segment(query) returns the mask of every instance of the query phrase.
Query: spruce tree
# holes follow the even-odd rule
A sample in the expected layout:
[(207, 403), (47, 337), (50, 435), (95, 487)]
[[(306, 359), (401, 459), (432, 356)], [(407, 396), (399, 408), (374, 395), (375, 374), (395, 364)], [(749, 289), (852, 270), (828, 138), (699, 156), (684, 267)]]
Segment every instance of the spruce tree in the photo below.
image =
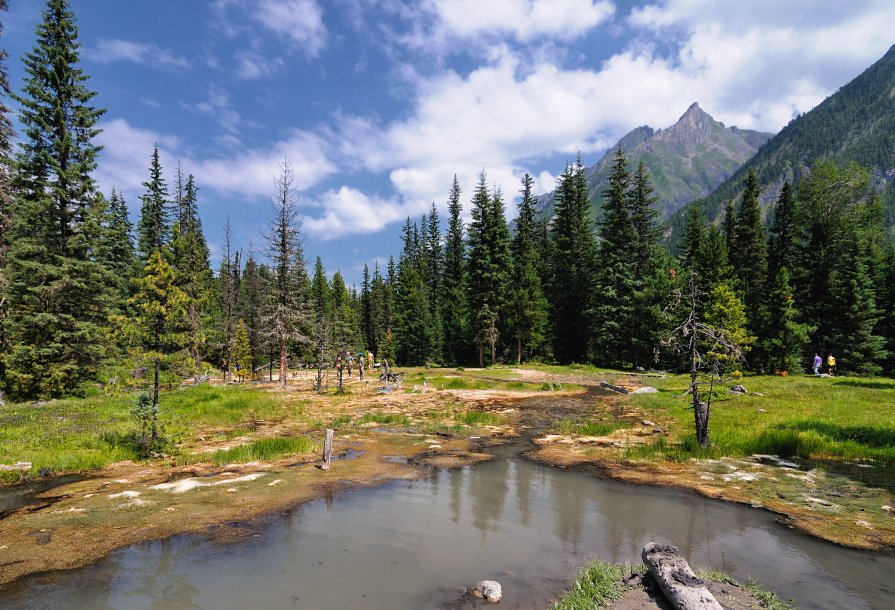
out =
[(638, 240), (630, 212), (631, 204), (629, 203), (631, 179), (623, 151), (618, 147), (608, 179), (608, 187), (603, 193), (604, 200), (603, 205), (604, 215), (599, 228), (598, 271), (596, 275), (594, 318), (594, 333), (597, 350), (597, 361), (614, 366), (631, 365), (634, 358), (632, 337), (635, 330), (635, 300), (637, 257), (632, 246)]
[(332, 335), (332, 325), (334, 314), (332, 297), (330, 287), (321, 258), (318, 256), (315, 261), (315, 266), (309, 294), (314, 319), (313, 340), (316, 360), (318, 368), (318, 376), (317, 389), (320, 390), (321, 377), (323, 364), (330, 356), (330, 352), (333, 348)]
[(580, 160), (574, 165), (568, 165), (560, 177), (555, 196), (554, 217), (550, 229), (549, 297), (553, 327), (554, 355), (560, 363), (584, 362), (587, 358), (593, 324), (588, 314), (591, 309), (591, 298), (594, 288), (596, 249), (584, 168)]
[(628, 197), (631, 222), (633, 226), (635, 238), (631, 248), (634, 263), (633, 280), (633, 319), (631, 339), (632, 365), (645, 368), (650, 362), (661, 337), (667, 330), (663, 309), (672, 292), (672, 282), (667, 272), (671, 265), (667, 255), (659, 244), (661, 230), (657, 222), (658, 213), (653, 206), (657, 200), (649, 177), (641, 160), (633, 177)]
[[(854, 165), (842, 167), (830, 160), (822, 159), (815, 162), (810, 173), (799, 182), (797, 190), (796, 223), (798, 229), (798, 263), (793, 279), (796, 290), (796, 299), (802, 310), (802, 321), (814, 327), (807, 352), (827, 353), (841, 349), (842, 337), (836, 330), (846, 312), (832, 303), (834, 269), (840, 267), (840, 284), (837, 288), (840, 294), (846, 289), (845, 277), (851, 276), (852, 272), (842, 268), (853, 264), (851, 257), (861, 251), (848, 248), (847, 242), (860, 235), (848, 227), (854, 221), (853, 206), (866, 195), (870, 179), (869, 172)], [(865, 263), (862, 274), (867, 273)]]
[(750, 171), (744, 182), (744, 192), (734, 225), (732, 242), (733, 247), (728, 253), (732, 264), (737, 287), (746, 308), (749, 331), (753, 334), (759, 334), (762, 327), (762, 310), (767, 280), (767, 244), (759, 200), (758, 178), (754, 171)]
[(422, 278), (418, 267), (409, 259), (403, 259), (399, 265), (394, 335), (396, 359), (405, 365), (423, 365), (430, 359), (434, 351), (434, 335), (428, 295), (428, 288)]
[(515, 355), (517, 364), (521, 364), (523, 357), (529, 357), (539, 349), (545, 340), (545, 334), (548, 321), (547, 301), (543, 293), (539, 271), (541, 264), (536, 232), (533, 187), (533, 178), (527, 172), (522, 179), (521, 199), (516, 220), (516, 231), (510, 248), (513, 258), (513, 278), (511, 284), (510, 322), (515, 340)]
[(93, 379), (110, 346), (109, 321), (114, 281), (105, 266), (97, 259), (99, 232), (89, 228), (90, 218), (98, 219), (100, 202), (91, 176), (99, 149), (92, 141), (99, 132), (95, 125), (104, 111), (91, 105), (95, 93), (86, 87), (87, 77), (79, 67), (79, 46), (74, 16), (66, 0), (50, 0), (37, 28), (37, 44), (24, 58), (26, 78), (21, 97), (17, 98), (21, 106), (22, 141), (13, 182), (17, 198), (5, 269), (7, 315), (3, 321), (5, 377), (11, 393), (16, 398), (61, 396), (75, 391), (83, 382)]
[(268, 232), (268, 256), (271, 261), (273, 284), (270, 296), (272, 304), (269, 318), (263, 321), (264, 326), (278, 347), (280, 368), (279, 381), (284, 386), (288, 383), (286, 374), (289, 344), (310, 344), (310, 327), (312, 323), (307, 301), (308, 280), (301, 240), (300, 226), (297, 205), (297, 193), (294, 173), (290, 162), (284, 160), (280, 174), (275, 181), (274, 215)]
[(485, 343), (490, 344), (491, 364), (496, 363), (496, 346), (499, 336), (498, 325), (504, 312), (507, 284), (510, 277), (509, 234), (504, 214), (501, 192), (497, 188), (492, 196), (486, 185), (486, 173), (482, 171), (471, 202), (472, 221), (468, 231), (469, 240), (467, 265), (468, 281), (468, 301), (472, 319), (475, 342), (478, 346), (479, 366), (484, 366), (483, 352)]
[(441, 310), (441, 301), (438, 297), (442, 292), (444, 260), (444, 252), (440, 230), (440, 223), (436, 207), (433, 201), (426, 223), (422, 227), (426, 235), (424, 253), (426, 269), (425, 276), (428, 290), (433, 336), (433, 355), (441, 361), (443, 350), (444, 334)]
[(766, 303), (767, 323), (765, 334), (761, 339), (761, 353), (766, 360), (767, 372), (780, 371), (796, 372), (803, 370), (803, 349), (809, 339), (810, 326), (799, 321), (799, 313), (795, 305), (794, 291), (790, 279), (790, 272), (785, 265), (780, 265), (773, 277)]
[(791, 276), (797, 264), (797, 249), (796, 203), (789, 183), (785, 181), (775, 206), (773, 223), (769, 231), (768, 260), (769, 277), (775, 277), (779, 269), (786, 269)]
[(154, 250), (159, 249), (170, 241), (170, 228), (168, 213), (168, 190), (162, 174), (162, 169), (160, 164), (158, 146), (155, 145), (149, 167), (150, 179), (142, 184), (147, 190), (142, 197), (141, 213), (137, 229), (138, 237), (138, 249), (141, 259), (145, 262)]
[(378, 261), (374, 265), (373, 275), (370, 284), (370, 331), (369, 342), (366, 347), (374, 353), (374, 355), (379, 353), (379, 346), (385, 335), (387, 324), (385, 317), (386, 286), (384, 278), (382, 276)]
[(184, 327), (185, 307), (187, 298), (184, 292), (177, 286), (175, 270), (166, 260), (161, 249), (156, 248), (151, 253), (141, 276), (135, 280), (136, 292), (131, 300), (137, 313), (136, 322), (138, 333), (147, 359), (151, 362), (152, 370), (151, 402), (152, 424), (151, 444), (158, 439), (158, 420), (160, 377), (163, 367), (169, 367), (176, 361), (178, 354), (185, 346), (188, 338), (180, 331)]
[(231, 350), (233, 357), (234, 367), (237, 372), (237, 381), (251, 380), (253, 377), (253, 368), (254, 364), (249, 336), (249, 329), (244, 319), (240, 319), (235, 328)]
[(352, 351), (360, 345), (360, 328), (353, 302), (349, 291), (340, 272), (336, 271), (333, 276), (330, 289), (330, 293), (332, 300), (332, 335), (334, 347), (340, 351), (347, 350)]
[(249, 353), (251, 360), (256, 367), (259, 363), (263, 352), (260, 328), (264, 297), (264, 282), (260, 267), (255, 258), (254, 249), (250, 244), (248, 257), (244, 268), (241, 294), (239, 300), (239, 309), (244, 317), (248, 331)]
[(469, 336), (466, 279), (466, 256), (463, 223), (461, 217), (461, 191), (455, 174), (448, 202), (448, 227), (445, 239), (444, 270), (441, 286), (440, 311), (442, 321), (444, 338), (443, 347), (443, 359), (445, 363), (454, 364), (465, 362), (468, 352)]

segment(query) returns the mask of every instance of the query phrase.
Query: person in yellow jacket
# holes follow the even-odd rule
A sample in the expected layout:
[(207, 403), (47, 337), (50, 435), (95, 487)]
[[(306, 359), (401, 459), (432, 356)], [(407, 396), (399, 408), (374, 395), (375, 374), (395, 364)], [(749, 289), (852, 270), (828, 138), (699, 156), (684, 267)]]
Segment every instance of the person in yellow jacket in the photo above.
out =
[(831, 377), (833, 376), (836, 365), (836, 360), (832, 353), (829, 353), (827, 359), (828, 372)]

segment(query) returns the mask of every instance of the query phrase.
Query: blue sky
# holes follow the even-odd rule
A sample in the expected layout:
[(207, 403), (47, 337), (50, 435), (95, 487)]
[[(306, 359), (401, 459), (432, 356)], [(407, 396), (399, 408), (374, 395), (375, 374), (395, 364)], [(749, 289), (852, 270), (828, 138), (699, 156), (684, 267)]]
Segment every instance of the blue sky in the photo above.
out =
[[(894, 43), (895, 4), (889, 0), (757, 0), (753, 1), (677, 0), (630, 2), (603, 0), (172, 0), (73, 0), (82, 46), (82, 64), (99, 105), (108, 110), (102, 120), (104, 149), (96, 176), (103, 191), (123, 190), (135, 219), (153, 145), (158, 142), (169, 185), (178, 161), (200, 186), (200, 210), (216, 263), (219, 259), (224, 220), (230, 216), (236, 247), (262, 249), (278, 165), (288, 157), (298, 178), (307, 258), (321, 256), (328, 271), (341, 270), (349, 282), (358, 282), (364, 261), (372, 265), (398, 252), (400, 227), (405, 216), (419, 217), (434, 202), (443, 216), (453, 174), (459, 177), (466, 206), (478, 173), (485, 168), (490, 182), (515, 197), (522, 174), (530, 171), (540, 192), (551, 190), (563, 165), (580, 151), (588, 166), (624, 134), (636, 126), (668, 127), (694, 102), (725, 124), (774, 132), (862, 72)], [(31, 49), (44, 2), (37, 0), (11, 0), (9, 13), (2, 16), (11, 82), (16, 91), (22, 84), (21, 55)]]

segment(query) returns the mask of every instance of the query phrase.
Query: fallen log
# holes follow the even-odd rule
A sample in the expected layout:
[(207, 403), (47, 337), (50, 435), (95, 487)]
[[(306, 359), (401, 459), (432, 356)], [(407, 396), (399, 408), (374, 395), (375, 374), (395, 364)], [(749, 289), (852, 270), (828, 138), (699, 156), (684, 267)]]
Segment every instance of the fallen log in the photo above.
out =
[(602, 387), (609, 390), (624, 394), (628, 394), (629, 390), (623, 387), (612, 384), (605, 381), (602, 381), (598, 383)]
[(679, 550), (673, 546), (650, 542), (645, 545), (642, 551), (642, 560), (649, 570), (654, 582), (658, 584), (664, 595), (676, 610), (724, 610), (708, 589), (703, 581), (696, 576)]

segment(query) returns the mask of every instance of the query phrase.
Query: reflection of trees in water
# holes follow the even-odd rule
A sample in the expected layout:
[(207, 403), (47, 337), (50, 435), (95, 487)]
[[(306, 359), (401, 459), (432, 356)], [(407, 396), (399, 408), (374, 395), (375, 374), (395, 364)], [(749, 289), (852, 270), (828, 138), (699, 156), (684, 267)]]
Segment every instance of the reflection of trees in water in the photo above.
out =
[(459, 524), (462, 507), (462, 491), (464, 484), (465, 476), (469, 468), (462, 468), (449, 472), (450, 504), (450, 508), (452, 516), (452, 520), (455, 524)]
[(508, 491), (507, 474), (509, 467), (508, 459), (500, 459), (471, 469), (469, 473), (468, 493), (472, 502), (472, 509), (473, 524), (482, 534), (482, 540), (485, 540), (487, 530), (495, 531), (497, 527), (497, 522), (501, 516)]
[(563, 476), (565, 473), (559, 473), (552, 478), (551, 485), (555, 521), (553, 530), (563, 543), (564, 547), (574, 553), (578, 552), (582, 534), (587, 500), (591, 488), (577, 476)]
[(531, 514), (531, 496), (532, 474), (533, 468), (528, 464), (521, 464), (518, 458), (513, 461), (514, 480), (516, 491), (517, 503), (517, 507), (519, 511), (521, 524), (525, 526), (529, 525)]
[(197, 555), (197, 543), (196, 539), (181, 538), (170, 541), (154, 543), (141, 556), (139, 563), (141, 568), (133, 571), (133, 565), (126, 569), (138, 578), (137, 586), (128, 591), (120, 591), (132, 600), (133, 596), (140, 596), (153, 601), (144, 606), (152, 608), (162, 608), (174, 605), (182, 607), (197, 607), (194, 598), (200, 593), (191, 580), (193, 571), (189, 569), (191, 559)]

